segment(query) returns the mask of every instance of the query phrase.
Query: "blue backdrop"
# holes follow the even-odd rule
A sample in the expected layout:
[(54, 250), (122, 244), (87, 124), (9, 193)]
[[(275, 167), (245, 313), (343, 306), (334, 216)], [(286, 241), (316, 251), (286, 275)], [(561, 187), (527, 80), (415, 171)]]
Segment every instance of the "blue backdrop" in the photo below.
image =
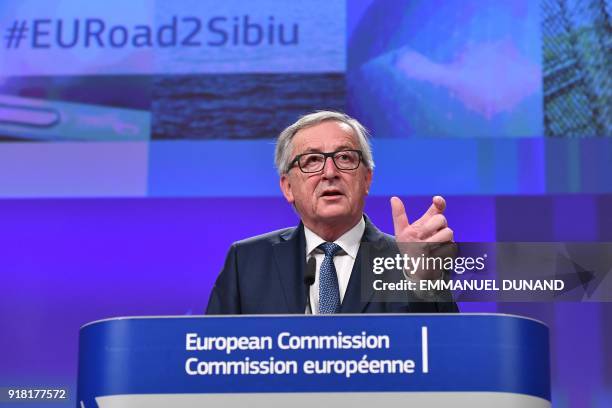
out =
[[(88, 321), (122, 315), (203, 314), (208, 296), (231, 241), (298, 223), (296, 215), (281, 196), (272, 159), (275, 135), (300, 115), (316, 109), (342, 109), (362, 121), (372, 132), (376, 169), (366, 212), (381, 229), (392, 232), (389, 195), (401, 195), (413, 219), (426, 209), (434, 193), (447, 197), (448, 217), (459, 241), (612, 241), (612, 131), (609, 42), (611, 2), (598, 0), (432, 1), (217, 1), (57, 1), (0, 3), (0, 261), (0, 385), (60, 385), (75, 390), (78, 327)], [(552, 327), (553, 406), (557, 407), (612, 405), (612, 305), (605, 303), (462, 304), (461, 310), (516, 313), (541, 319)]]

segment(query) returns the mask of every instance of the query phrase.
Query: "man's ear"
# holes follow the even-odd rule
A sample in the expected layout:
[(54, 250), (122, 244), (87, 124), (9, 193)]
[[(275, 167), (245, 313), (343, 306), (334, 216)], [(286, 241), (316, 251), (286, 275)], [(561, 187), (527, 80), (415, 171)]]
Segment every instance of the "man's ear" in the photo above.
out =
[(369, 194), (369, 191), (373, 176), (373, 170), (368, 168), (365, 176), (366, 180), (366, 194)]
[(291, 185), (288, 174), (282, 174), (280, 180), (280, 187), (283, 194), (287, 201), (291, 204), (293, 204), (295, 200), (292, 192)]

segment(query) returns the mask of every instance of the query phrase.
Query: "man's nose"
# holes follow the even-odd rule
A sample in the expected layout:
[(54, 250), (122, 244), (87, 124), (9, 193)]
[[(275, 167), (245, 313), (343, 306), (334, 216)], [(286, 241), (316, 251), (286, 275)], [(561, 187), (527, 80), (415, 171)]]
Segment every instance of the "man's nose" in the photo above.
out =
[(323, 172), (323, 177), (326, 178), (334, 178), (338, 176), (338, 170), (332, 158), (333, 157), (327, 157), (324, 165)]

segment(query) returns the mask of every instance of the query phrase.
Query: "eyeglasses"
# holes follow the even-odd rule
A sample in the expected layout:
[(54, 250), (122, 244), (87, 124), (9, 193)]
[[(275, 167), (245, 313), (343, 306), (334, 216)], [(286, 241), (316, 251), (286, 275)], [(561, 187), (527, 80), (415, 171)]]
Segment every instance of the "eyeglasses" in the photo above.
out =
[(305, 173), (316, 173), (322, 171), (325, 165), (327, 158), (331, 157), (336, 167), (340, 170), (353, 170), (358, 168), (362, 160), (362, 152), (359, 150), (341, 150), (336, 152), (324, 153), (308, 153), (297, 155), (290, 164), (289, 169), (290, 169), (297, 163), (301, 171)]

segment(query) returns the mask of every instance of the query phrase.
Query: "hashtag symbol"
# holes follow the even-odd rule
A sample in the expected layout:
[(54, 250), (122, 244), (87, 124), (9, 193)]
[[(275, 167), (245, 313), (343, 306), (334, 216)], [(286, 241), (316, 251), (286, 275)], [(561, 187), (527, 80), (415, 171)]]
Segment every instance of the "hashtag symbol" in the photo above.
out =
[(21, 41), (26, 38), (26, 34), (28, 30), (27, 26), (27, 22), (24, 20), (20, 22), (15, 20), (12, 26), (7, 29), (7, 34), (5, 35), (6, 43), (6, 48), (19, 48)]

